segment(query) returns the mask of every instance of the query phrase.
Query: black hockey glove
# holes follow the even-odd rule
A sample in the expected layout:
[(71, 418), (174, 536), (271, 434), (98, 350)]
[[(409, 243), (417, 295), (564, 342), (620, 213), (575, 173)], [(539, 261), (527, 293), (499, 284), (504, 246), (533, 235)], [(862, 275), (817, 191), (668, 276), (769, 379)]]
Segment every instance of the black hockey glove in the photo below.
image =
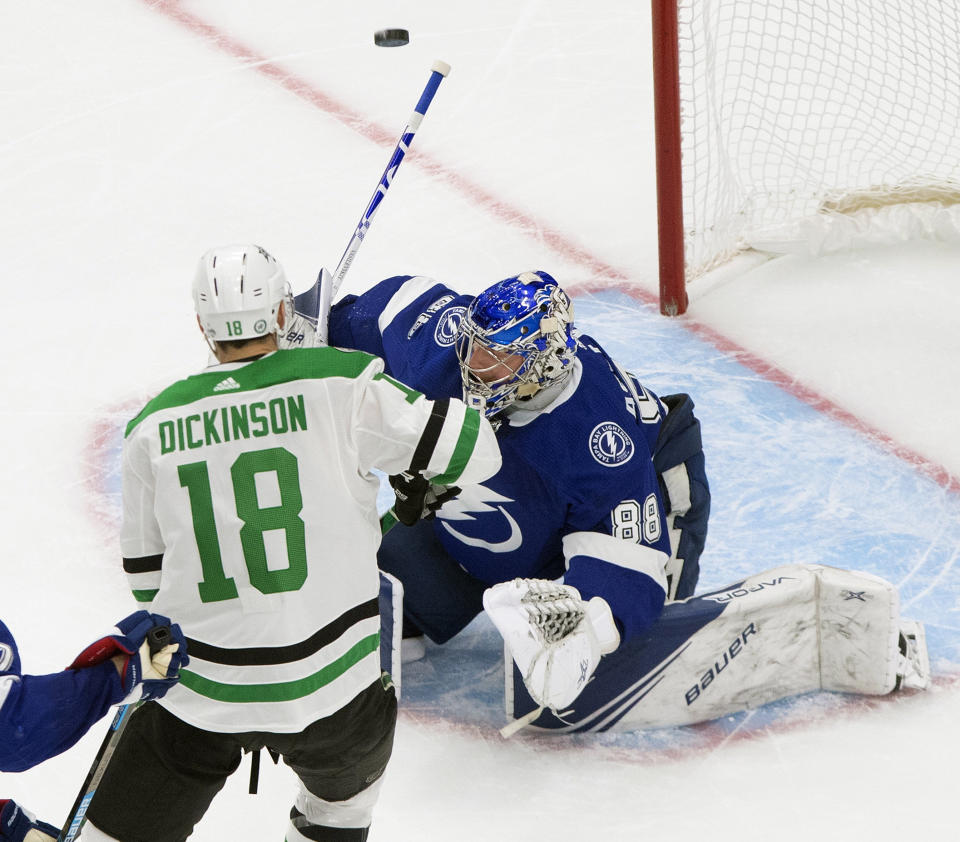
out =
[(399, 522), (405, 525), (412, 526), (422, 519), (428, 520), (433, 518), (437, 510), (446, 502), (459, 494), (460, 488), (453, 486), (432, 485), (421, 473), (411, 474), (405, 472), (388, 477), (396, 498), (393, 511)]

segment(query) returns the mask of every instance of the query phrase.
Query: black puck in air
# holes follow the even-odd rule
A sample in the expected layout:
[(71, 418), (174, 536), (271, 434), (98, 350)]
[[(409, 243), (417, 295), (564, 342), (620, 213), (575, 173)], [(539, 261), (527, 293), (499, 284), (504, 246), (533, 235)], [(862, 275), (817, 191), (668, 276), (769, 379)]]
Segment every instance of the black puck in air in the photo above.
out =
[(374, 41), (377, 46), (386, 47), (395, 47), (405, 45), (409, 43), (409, 32), (404, 29), (385, 29), (374, 32)]

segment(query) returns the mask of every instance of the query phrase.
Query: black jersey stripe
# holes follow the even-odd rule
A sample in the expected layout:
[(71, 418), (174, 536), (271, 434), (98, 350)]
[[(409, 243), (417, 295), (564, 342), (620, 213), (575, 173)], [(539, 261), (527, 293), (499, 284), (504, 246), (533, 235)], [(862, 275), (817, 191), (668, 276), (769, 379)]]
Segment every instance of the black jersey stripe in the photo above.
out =
[(409, 469), (410, 473), (420, 473), (428, 467), (442, 431), (449, 408), (449, 398), (435, 401), (431, 413), (415, 450)]
[(136, 574), (161, 571), (163, 558), (163, 554), (159, 554), (144, 557), (132, 558), (123, 558), (123, 569), (126, 574)]
[(189, 657), (213, 663), (232, 666), (244, 666), (275, 665), (294, 662), (307, 658), (334, 641), (358, 622), (378, 616), (378, 599), (374, 598), (350, 609), (331, 623), (322, 628), (305, 640), (298, 643), (280, 647), (224, 648), (187, 638), (187, 652)]

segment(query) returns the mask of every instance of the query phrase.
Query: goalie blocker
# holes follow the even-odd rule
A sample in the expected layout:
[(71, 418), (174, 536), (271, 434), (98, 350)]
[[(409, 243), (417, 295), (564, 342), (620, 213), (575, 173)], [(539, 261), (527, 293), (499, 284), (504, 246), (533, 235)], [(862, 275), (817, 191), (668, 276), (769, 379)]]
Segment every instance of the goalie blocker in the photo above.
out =
[(691, 724), (714, 719), (791, 696), (821, 690), (882, 696), (902, 686), (924, 690), (929, 684), (929, 666), (922, 624), (900, 620), (898, 595), (894, 586), (877, 576), (818, 565), (790, 565), (769, 570), (728, 587), (679, 602), (668, 603), (657, 623), (647, 632), (600, 659), (592, 678), (576, 698), (561, 710), (538, 711), (508, 650), (505, 655), (506, 710), (516, 720), (532, 720), (531, 727), (557, 733), (612, 730), (623, 731)]

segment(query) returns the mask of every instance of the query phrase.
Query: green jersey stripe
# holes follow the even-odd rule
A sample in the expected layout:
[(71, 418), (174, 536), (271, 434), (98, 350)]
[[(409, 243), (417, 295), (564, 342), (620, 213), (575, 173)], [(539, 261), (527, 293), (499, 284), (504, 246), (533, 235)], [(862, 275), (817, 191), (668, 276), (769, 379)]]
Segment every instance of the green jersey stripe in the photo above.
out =
[(399, 522), (392, 508), (380, 516), (380, 526), (381, 534), (384, 535), (388, 532)]
[(407, 402), (413, 404), (418, 398), (422, 397), (422, 393), (411, 388), (401, 383), (392, 377), (382, 372), (374, 376), (373, 380), (382, 380), (388, 382), (393, 385), (405, 394)]
[[(184, 406), (214, 395), (242, 393), (293, 381), (341, 377), (351, 379), (359, 377), (376, 358), (363, 352), (322, 347), (314, 348), (281, 350), (237, 369), (226, 371), (219, 369), (193, 375), (172, 385), (148, 402), (138, 415), (127, 424), (125, 438), (148, 416), (159, 411)], [(230, 381), (226, 391), (223, 384)]]
[(431, 478), (431, 482), (437, 484), (452, 484), (461, 476), (472, 454), (478, 438), (480, 423), (480, 414), (475, 410), (467, 408), (464, 415), (464, 419), (456, 446), (446, 470), (442, 475)]
[(135, 590), (132, 591), (135, 601), (143, 603), (153, 602), (160, 588), (155, 589)]
[(268, 684), (227, 684), (206, 678), (186, 669), (180, 671), (180, 683), (198, 694), (217, 701), (235, 703), (285, 702), (303, 698), (335, 680), (364, 658), (379, 649), (379, 631), (361, 640), (339, 658), (312, 675), (293, 681)]

